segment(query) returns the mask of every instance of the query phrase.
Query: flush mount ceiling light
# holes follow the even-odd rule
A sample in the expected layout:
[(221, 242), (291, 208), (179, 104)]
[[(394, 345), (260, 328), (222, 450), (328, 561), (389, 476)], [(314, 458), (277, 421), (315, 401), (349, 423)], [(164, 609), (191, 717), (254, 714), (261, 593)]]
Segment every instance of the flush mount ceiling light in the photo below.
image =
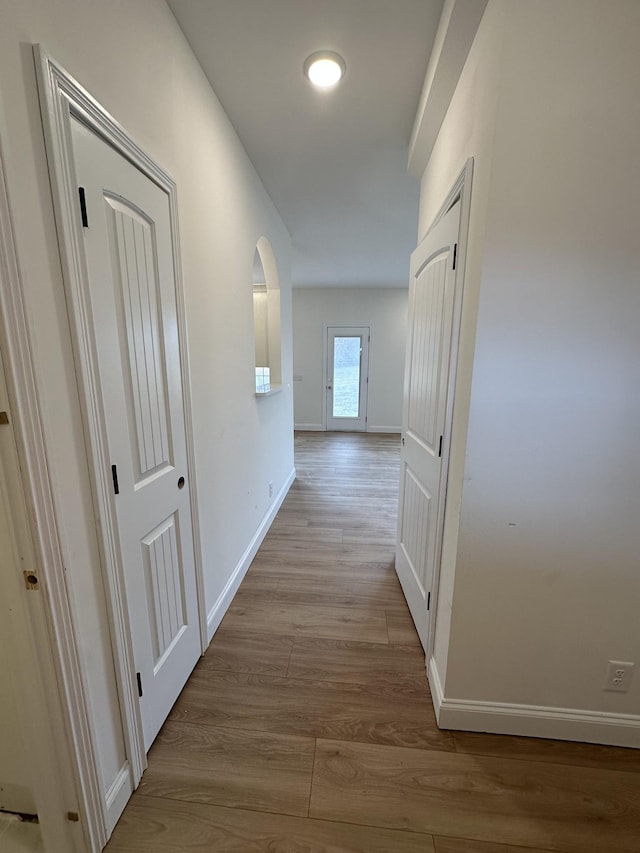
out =
[(308, 57), (304, 64), (304, 71), (305, 75), (314, 86), (321, 89), (328, 89), (333, 87), (341, 80), (346, 70), (346, 65), (343, 59), (339, 54), (328, 51), (319, 51)]

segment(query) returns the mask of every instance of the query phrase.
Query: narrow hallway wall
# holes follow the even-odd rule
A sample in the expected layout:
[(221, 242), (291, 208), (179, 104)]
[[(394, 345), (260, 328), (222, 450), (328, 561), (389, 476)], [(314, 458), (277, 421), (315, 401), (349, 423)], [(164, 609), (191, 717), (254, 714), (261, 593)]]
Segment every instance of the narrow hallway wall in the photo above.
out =
[[(109, 645), (109, 629), (85, 455), (84, 439), (36, 87), (32, 43), (39, 43), (105, 107), (145, 151), (165, 168), (177, 183), (192, 390), (197, 484), (207, 613), (212, 631), (226, 603), (221, 596), (234, 572), (241, 567), (250, 544), (293, 472), (291, 365), (290, 237), (167, 5), (151, 0), (103, 3), (96, 0), (26, 0), (20, 3), (2, 2), (0, 37), (0, 129), (23, 281), (60, 534), (84, 666), (103, 787), (108, 791), (124, 759), (119, 710)], [(277, 259), (281, 291), (284, 379), (282, 392), (266, 400), (255, 400), (252, 304), (252, 265), (256, 242), (266, 235)]]

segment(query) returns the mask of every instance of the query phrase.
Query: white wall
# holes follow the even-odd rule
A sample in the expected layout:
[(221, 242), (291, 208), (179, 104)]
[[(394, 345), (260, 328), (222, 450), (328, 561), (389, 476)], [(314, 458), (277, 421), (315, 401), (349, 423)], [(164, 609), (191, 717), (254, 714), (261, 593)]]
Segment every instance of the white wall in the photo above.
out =
[[(467, 155), (476, 157), (462, 353), (457, 398), (454, 455), (435, 659), (446, 700), (574, 710), (581, 737), (637, 744), (640, 677), (627, 695), (602, 690), (608, 659), (640, 662), (637, 604), (640, 599), (638, 496), (640, 468), (637, 434), (640, 421), (637, 369), (640, 359), (637, 212), (640, 206), (640, 176), (636, 164), (640, 141), (640, 116), (637, 108), (639, 5), (633, 0), (536, 0), (491, 0), (422, 183), (421, 228), (425, 228)], [(572, 736), (578, 731), (556, 717), (546, 734)], [(608, 715), (608, 732), (588, 723), (592, 712)], [(508, 722), (498, 723), (531, 734), (530, 721)], [(449, 625), (448, 600), (454, 605)]]
[(370, 326), (371, 330), (368, 406), (368, 432), (401, 432), (408, 290), (396, 288), (294, 288), (293, 297), (294, 407), (296, 428), (323, 430), (326, 420), (322, 402), (327, 368), (324, 362), (324, 327), (329, 325)]
[(491, 4), (484, 15), (421, 182), (419, 222), (419, 241), (426, 235), (451, 187), (464, 167), (468, 158), (473, 157), (473, 175), (461, 328), (457, 369), (446, 520), (444, 533), (434, 653), (440, 678), (446, 680), (452, 603), (458, 543), (459, 507), (462, 497), (469, 403), (475, 344), (475, 330), (483, 261), (487, 209), (490, 187), (493, 144), (502, 48), (503, 10), (501, 2)]
[[(19, 692), (14, 668), (17, 664), (16, 641), (11, 632), (12, 620), (11, 602), (17, 576), (21, 576), (21, 567), (14, 553), (14, 545), (11, 539), (9, 522), (4, 504), (4, 490), (0, 489), (0, 552), (2, 556), (2, 566), (0, 572), (0, 811), (35, 813), (35, 805), (32, 789), (29, 756), (24, 740), (21, 722)], [(6, 399), (2, 378), (2, 368), (0, 364), (0, 405), (6, 411)], [(4, 472), (0, 461), (0, 471)]]
[(253, 292), (253, 299), (254, 326), (255, 344), (255, 365), (265, 367), (269, 365), (268, 326), (267, 303), (267, 293), (266, 292)]
[[(290, 238), (166, 4), (149, 0), (102, 2), (95, 0), (25, 0), (19, 4), (3, 2), (0, 35), (0, 129), (31, 332), (59, 525), (99, 746), (100, 771), (106, 791), (122, 763), (123, 747), (112, 667), (109, 660), (107, 620), (83, 449), (83, 437), (40, 119), (31, 44), (39, 41), (124, 127), (138, 143), (170, 173), (177, 182), (192, 384), (194, 431), (207, 609), (216, 624), (215, 604), (271, 506), (267, 484), (272, 480), (276, 497), (293, 471), (292, 436)], [(255, 247), (260, 237), (267, 236), (278, 264), (283, 332), (283, 392), (259, 401), (254, 397), (254, 343), (251, 283)]]
[[(3, 598), (0, 614), (0, 698), (0, 810), (31, 813), (36, 811), (31, 786), (29, 755), (25, 747), (21, 728), (15, 679), (10, 660), (11, 637), (6, 637), (9, 621), (8, 602)], [(2, 537), (0, 543), (6, 555), (6, 543)], [(1, 528), (0, 535), (4, 532)]]

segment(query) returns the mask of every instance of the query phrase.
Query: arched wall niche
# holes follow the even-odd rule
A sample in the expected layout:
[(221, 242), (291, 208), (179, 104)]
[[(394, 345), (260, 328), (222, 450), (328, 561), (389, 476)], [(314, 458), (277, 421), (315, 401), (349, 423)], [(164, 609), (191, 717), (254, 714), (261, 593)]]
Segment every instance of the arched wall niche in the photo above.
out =
[(253, 313), (255, 352), (256, 395), (260, 396), (280, 390), (282, 380), (281, 351), (280, 287), (276, 260), (268, 239), (263, 236), (258, 241), (254, 256), (252, 281), (253, 289)]

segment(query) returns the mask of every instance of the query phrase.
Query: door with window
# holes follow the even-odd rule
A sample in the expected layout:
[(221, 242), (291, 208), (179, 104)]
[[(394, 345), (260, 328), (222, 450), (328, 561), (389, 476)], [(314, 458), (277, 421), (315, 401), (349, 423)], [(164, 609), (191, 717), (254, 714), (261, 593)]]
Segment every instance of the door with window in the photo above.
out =
[(368, 374), (370, 331), (370, 327), (327, 327), (327, 361), (326, 402), (327, 408), (326, 425), (327, 431), (366, 431), (367, 425)]

